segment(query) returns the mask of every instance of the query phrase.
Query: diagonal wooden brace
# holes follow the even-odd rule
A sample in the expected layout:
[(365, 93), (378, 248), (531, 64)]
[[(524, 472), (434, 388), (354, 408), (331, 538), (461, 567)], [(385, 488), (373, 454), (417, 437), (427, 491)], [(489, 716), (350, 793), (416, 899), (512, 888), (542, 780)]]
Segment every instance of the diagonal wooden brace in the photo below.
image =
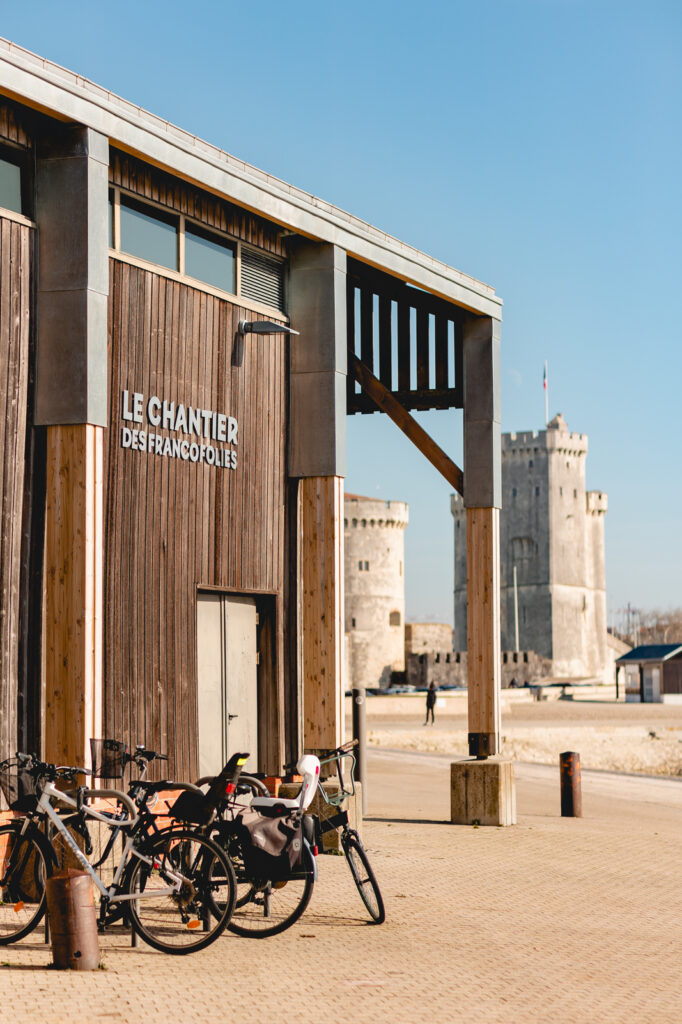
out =
[(417, 422), (386, 387), (375, 377), (363, 362), (349, 349), (348, 354), (348, 368), (350, 373), (381, 411), (387, 414), (441, 474), (459, 493), (463, 495), (463, 475), (460, 469)]

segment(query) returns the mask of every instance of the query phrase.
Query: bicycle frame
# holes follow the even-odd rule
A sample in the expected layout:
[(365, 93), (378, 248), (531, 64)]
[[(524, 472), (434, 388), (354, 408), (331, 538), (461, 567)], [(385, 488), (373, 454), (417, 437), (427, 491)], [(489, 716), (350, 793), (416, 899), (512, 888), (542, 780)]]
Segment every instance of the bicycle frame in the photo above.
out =
[[(339, 785), (339, 793), (332, 797), (326, 792), (322, 783), (321, 772), (318, 785), (318, 789), (326, 803), (331, 806), (340, 806), (347, 797), (356, 795), (354, 772), (356, 761), (354, 754), (349, 751), (336, 751), (333, 755), (320, 759), (320, 768), (335, 762)], [(343, 758), (349, 758), (351, 762), (349, 769), (350, 789), (345, 786), (342, 765)]]
[[(51, 803), (51, 799), (57, 799), (77, 810), (81, 810), (89, 817), (111, 826), (111, 819), (85, 804), (79, 808), (78, 802), (66, 793), (60, 790), (51, 782), (45, 780), (37, 809), (37, 815), (45, 815), (62, 835), (84, 870), (88, 874), (103, 896), (111, 903), (117, 903), (146, 898), (157, 898), (162, 895), (169, 895), (180, 892), (183, 882), (183, 876), (176, 871), (167, 868), (167, 873), (174, 881), (173, 885), (165, 889), (156, 888), (148, 892), (138, 892), (134, 894), (118, 893), (117, 890), (131, 855), (145, 863), (149, 866), (153, 866), (153, 858), (146, 856), (136, 847), (134, 837), (129, 835), (126, 840), (120, 860), (110, 887), (105, 886), (98, 874), (80, 849)], [(118, 828), (130, 828), (138, 821), (133, 803), (127, 795), (114, 790), (86, 790), (84, 795), (113, 796), (132, 812), (132, 818), (116, 823)]]

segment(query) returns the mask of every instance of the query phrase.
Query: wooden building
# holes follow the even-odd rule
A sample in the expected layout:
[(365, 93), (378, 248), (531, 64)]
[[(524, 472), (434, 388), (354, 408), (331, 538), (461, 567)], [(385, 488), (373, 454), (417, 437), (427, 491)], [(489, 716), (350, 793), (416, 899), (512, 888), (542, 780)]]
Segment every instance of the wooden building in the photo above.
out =
[[(499, 299), (491, 289), (361, 221), (232, 157), (72, 73), (0, 40), (0, 755), (29, 748), (61, 762), (83, 762), (91, 735), (107, 735), (169, 752), (174, 773), (188, 777), (218, 765), (228, 749), (249, 748), (258, 768), (273, 774), (301, 750), (336, 745), (342, 735), (343, 553), (343, 489), (346, 415), (383, 409), (466, 498), (471, 561), (477, 568), (470, 597), (470, 746), (481, 758), (497, 750), (499, 731)], [(463, 408), (465, 441), (464, 476), (412, 419), (410, 408)]]
[(682, 703), (682, 644), (665, 644), (643, 645), (634, 648), (616, 660), (616, 671), (622, 670), (625, 675), (625, 700), (632, 702)]

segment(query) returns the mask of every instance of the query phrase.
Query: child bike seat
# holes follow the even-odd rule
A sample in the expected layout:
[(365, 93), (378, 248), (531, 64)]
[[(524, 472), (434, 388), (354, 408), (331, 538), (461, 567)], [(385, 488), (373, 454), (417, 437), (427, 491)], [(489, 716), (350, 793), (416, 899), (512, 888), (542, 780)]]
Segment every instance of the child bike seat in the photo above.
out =
[(274, 818), (286, 816), (300, 809), (300, 799), (288, 799), (273, 797), (257, 797), (251, 800), (250, 809), (266, 817)]

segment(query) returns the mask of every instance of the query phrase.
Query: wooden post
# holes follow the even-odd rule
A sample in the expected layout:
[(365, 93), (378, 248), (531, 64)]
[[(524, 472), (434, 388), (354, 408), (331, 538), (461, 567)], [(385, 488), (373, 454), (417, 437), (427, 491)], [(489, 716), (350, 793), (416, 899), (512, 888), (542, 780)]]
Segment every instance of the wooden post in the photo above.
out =
[(303, 683), (303, 747), (310, 752), (336, 747), (342, 742), (343, 726), (342, 655), (343, 643), (343, 479), (337, 476), (301, 478), (299, 486), (299, 556), (301, 597), (300, 602), (300, 672)]
[(45, 538), (45, 756), (48, 761), (78, 765), (89, 762), (89, 739), (101, 732), (102, 628), (102, 550), (103, 534), (102, 501), (103, 488), (102, 457), (103, 429), (89, 424), (53, 426), (47, 429), (47, 488)]
[(562, 752), (560, 758), (561, 816), (582, 817), (581, 765), (579, 752)]
[(500, 573), (499, 546), (499, 508), (466, 508), (467, 567), (467, 635), (468, 657), (468, 733), (470, 755), (482, 758), (496, 754), (500, 748), (501, 715), (500, 710)]

